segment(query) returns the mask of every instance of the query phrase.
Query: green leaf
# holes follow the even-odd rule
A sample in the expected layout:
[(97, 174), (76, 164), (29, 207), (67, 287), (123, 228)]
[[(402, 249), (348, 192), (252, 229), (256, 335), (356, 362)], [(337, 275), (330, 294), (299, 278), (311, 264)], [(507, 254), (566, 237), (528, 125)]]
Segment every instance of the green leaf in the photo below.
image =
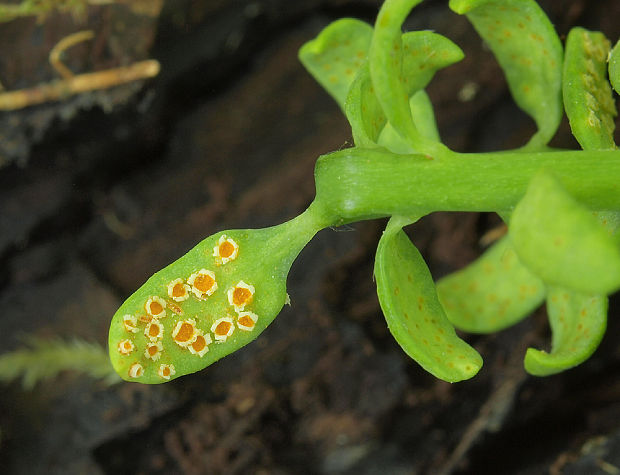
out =
[(460, 14), (465, 14), (493, 52), (504, 72), (511, 92), (518, 106), (531, 116), (537, 124), (538, 131), (530, 140), (528, 147), (537, 148), (544, 146), (554, 135), (561, 120), (563, 112), (561, 91), (562, 61), (562, 45), (550, 21), (544, 12), (534, 0), (450, 0), (450, 8)]
[[(459, 47), (443, 36), (427, 31), (412, 32), (402, 35), (402, 49), (406, 52), (403, 58), (402, 71), (404, 93), (407, 98), (405, 105), (409, 108), (408, 116), (416, 128), (416, 134), (424, 139), (439, 143), (439, 137), (436, 126), (432, 105), (423, 88), (427, 86), (437, 70), (447, 66), (463, 58), (463, 54)], [(381, 105), (378, 95), (382, 87), (371, 78), (368, 66), (362, 66), (349, 90), (344, 109), (352, 129), (354, 141), (357, 146), (372, 148), (379, 144), (397, 153), (411, 153), (416, 150), (412, 142), (400, 133), (387, 119), (400, 120), (393, 112), (390, 101)]]
[(610, 53), (609, 60), (608, 70), (610, 82), (617, 93), (620, 94), (620, 39), (611, 51)]
[(419, 134), (413, 122), (409, 106), (409, 95), (405, 86), (401, 72), (403, 68), (403, 50), (401, 26), (406, 17), (414, 6), (421, 2), (421, 0), (386, 0), (380, 10), (375, 23), (375, 27), (369, 51), (369, 61), (370, 73), (377, 97), (388, 119), (396, 130), (414, 149), (418, 149)]
[(402, 226), (411, 222), (408, 218), (392, 217), (379, 243), (375, 263), (375, 275), (379, 300), (389, 328), (393, 336), (406, 353), (430, 373), (443, 380), (453, 382), (471, 378), (478, 372), (482, 365), (482, 358), (473, 348), (459, 338), (446, 316), (436, 294), (434, 282), (422, 257), (402, 230)]
[(417, 4), (420, 0), (387, 0), (381, 9), (377, 18), (369, 52), (369, 64), (372, 83), (379, 101), (390, 123), (406, 142), (415, 150), (421, 151), (428, 147), (431, 142), (424, 137), (417, 128), (412, 117), (408, 98), (427, 85), (437, 70), (462, 59), (463, 54), (459, 47), (443, 36), (427, 31), (413, 32), (402, 35), (401, 25), (411, 9)]
[(380, 134), (386, 124), (387, 119), (377, 99), (372, 86), (368, 66), (366, 63), (360, 70), (353, 83), (350, 88), (345, 104), (345, 114), (351, 126), (354, 142), (357, 147), (373, 148), (377, 146)]
[(109, 353), (114, 368), (123, 379), (144, 383), (159, 383), (200, 370), (254, 340), (275, 318), (287, 300), (286, 277), (293, 261), (304, 246), (318, 230), (325, 226), (317, 208), (311, 206), (305, 213), (286, 223), (266, 229), (225, 231), (206, 238), (182, 257), (154, 275), (123, 303), (112, 319), (109, 335)]
[[(439, 142), (440, 138), (434, 114), (433, 106), (427, 93), (423, 90), (419, 90), (410, 98), (409, 103), (414, 122), (422, 136), (434, 141)], [(395, 153), (405, 154), (415, 153), (411, 146), (397, 133), (388, 121), (379, 135), (378, 144)]]
[(344, 111), (344, 105), (349, 89), (359, 70), (366, 60), (373, 30), (370, 25), (360, 20), (346, 18), (335, 21), (325, 28), (315, 39), (304, 44), (299, 51), (299, 58), (302, 63), (311, 74), (336, 101)]
[(26, 340), (26, 346), (17, 350), (0, 355), (0, 381), (9, 382), (21, 378), (24, 389), (32, 389), (38, 382), (55, 378), (63, 371), (75, 371), (98, 379), (102, 379), (108, 384), (114, 384), (121, 381), (111, 366), (105, 347), (97, 344), (77, 339), (66, 341), (58, 339), (46, 340), (35, 337), (31, 337)]
[(557, 288), (550, 288), (547, 304), (547, 310), (553, 336), (551, 353), (531, 348), (527, 350), (524, 363), (526, 371), (537, 376), (545, 376), (558, 373), (575, 366), (587, 360), (597, 348), (606, 330), (607, 300), (606, 296), (582, 294)]
[(584, 149), (615, 149), (614, 134), (615, 125), (614, 118), (617, 114), (611, 88), (606, 76), (607, 72), (607, 65), (606, 61), (610, 50), (610, 42), (602, 33), (590, 31), (577, 27), (571, 30), (567, 38), (564, 62), (563, 81), (563, 90), (564, 104), (573, 134)]
[[(606, 120), (612, 120), (611, 110), (615, 113), (611, 90), (605, 78), (605, 62), (610, 44), (602, 34), (575, 27), (568, 35), (565, 58), (563, 84), (564, 102), (573, 133), (585, 150), (615, 148), (613, 137), (613, 127), (605, 124)], [(598, 346), (606, 330), (607, 308), (607, 297), (603, 295), (589, 295), (561, 287), (552, 287), (547, 298), (547, 312), (552, 333), (552, 349), (551, 353), (531, 348), (526, 351), (525, 368), (530, 374), (541, 376), (555, 374), (578, 365), (588, 359)], [(620, 244), (620, 214), (614, 210), (591, 213), (617, 246)]]
[(543, 302), (546, 292), (545, 284), (521, 264), (508, 238), (504, 236), (475, 261), (466, 267), (441, 279), (436, 285), (439, 298), (451, 323), (461, 330), (477, 333), (489, 333), (501, 330), (514, 324), (526, 317)]
[(608, 294), (620, 288), (620, 251), (606, 229), (597, 220), (590, 211), (574, 200), (551, 174), (543, 170), (533, 177), (524, 197), (514, 210), (510, 224), (510, 237), (521, 261), (547, 283), (568, 288), (589, 294)]

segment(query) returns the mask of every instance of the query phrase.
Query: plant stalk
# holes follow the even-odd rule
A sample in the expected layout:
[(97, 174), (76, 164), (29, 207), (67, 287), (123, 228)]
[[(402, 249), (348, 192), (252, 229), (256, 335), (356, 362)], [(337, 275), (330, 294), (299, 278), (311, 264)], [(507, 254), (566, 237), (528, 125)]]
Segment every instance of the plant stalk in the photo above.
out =
[(503, 152), (465, 154), (448, 151), (439, 156), (394, 154), (382, 149), (365, 149), (351, 148), (319, 157), (315, 170), (316, 192), (315, 207), (320, 207), (325, 218), (334, 226), (356, 221), (396, 215), (423, 215), (437, 211), (493, 211), (503, 213), (510, 212), (523, 196), (533, 175), (542, 168), (552, 172), (574, 198), (593, 210), (620, 210), (620, 150), (603, 151)]

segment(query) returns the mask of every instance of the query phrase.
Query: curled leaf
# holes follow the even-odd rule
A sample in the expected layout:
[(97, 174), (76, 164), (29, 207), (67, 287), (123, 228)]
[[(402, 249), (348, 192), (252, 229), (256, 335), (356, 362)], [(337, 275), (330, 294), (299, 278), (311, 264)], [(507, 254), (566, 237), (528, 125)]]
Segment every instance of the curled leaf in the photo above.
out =
[(417, 128), (411, 113), (409, 99), (413, 94), (427, 85), (437, 70), (459, 61), (464, 57), (460, 48), (443, 36), (427, 31), (401, 33), (401, 25), (412, 8), (419, 3), (419, 0), (387, 0), (381, 9), (377, 18), (369, 52), (369, 65), (372, 81), (377, 97), (388, 120), (401, 137), (415, 150), (422, 151), (429, 146), (429, 141)]
[(617, 93), (620, 94), (620, 39), (614, 47), (610, 52), (608, 69), (610, 82)]
[[(419, 131), (422, 136), (434, 141), (439, 142), (440, 138), (435, 118), (433, 106), (427, 93), (423, 90), (419, 90), (410, 98), (409, 103), (414, 122)], [(385, 125), (378, 138), (378, 144), (395, 153), (406, 154), (414, 153), (415, 151), (408, 142), (404, 140), (388, 121)]]
[(593, 295), (583, 294), (558, 288), (552, 288), (549, 292), (547, 303), (547, 311), (552, 331), (552, 349), (549, 353), (531, 348), (527, 350), (524, 363), (527, 371), (531, 374), (538, 376), (545, 376), (558, 373), (575, 366), (587, 360), (597, 348), (606, 330), (607, 302), (607, 297), (600, 295)]
[(392, 335), (407, 354), (433, 375), (448, 382), (455, 382), (473, 377), (482, 366), (482, 359), (476, 351), (457, 336), (453, 327), (448, 320), (437, 297), (433, 280), (423, 258), (402, 230), (402, 226), (411, 222), (406, 218), (392, 217), (379, 243), (375, 263), (375, 276), (380, 304)]
[(402, 67), (400, 72), (402, 93), (404, 98), (404, 104), (397, 105), (401, 98), (392, 95), (391, 85), (381, 78), (372, 78), (368, 66), (361, 67), (350, 89), (345, 104), (345, 112), (352, 128), (354, 140), (357, 146), (374, 147), (379, 144), (399, 153), (410, 153), (417, 150), (416, 146), (404, 133), (402, 127), (398, 124), (402, 119), (399, 115), (400, 105), (408, 109), (406, 114), (415, 126), (417, 136), (422, 137), (422, 141), (439, 141), (432, 105), (429, 98), (423, 90), (428, 84), (438, 70), (462, 59), (463, 54), (460, 48), (443, 36), (427, 31), (405, 33), (402, 37)]
[(519, 107), (533, 118), (539, 130), (530, 140), (529, 147), (539, 148), (547, 143), (555, 133), (563, 115), (561, 88), (562, 64), (562, 45), (550, 21), (544, 12), (534, 0), (450, 0), (450, 8), (460, 14), (465, 14), (480, 35), (492, 50), (504, 72), (512, 95)]
[(606, 295), (620, 288), (620, 251), (608, 232), (587, 209), (572, 198), (552, 175), (542, 170), (534, 176), (525, 195), (512, 214), (509, 230), (511, 239), (519, 257), (525, 265), (547, 283), (572, 289), (583, 293)]
[(441, 279), (437, 284), (438, 295), (450, 322), (460, 329), (476, 333), (488, 333), (498, 331), (511, 326), (527, 316), (544, 301), (546, 290), (544, 283), (524, 266), (520, 262), (508, 237), (503, 237), (474, 262), (462, 269)]
[(563, 81), (563, 93), (565, 108), (573, 134), (583, 149), (615, 149), (614, 135), (615, 124), (614, 119), (617, 113), (610, 85), (607, 79), (607, 59), (610, 48), (610, 42), (602, 33), (590, 31), (577, 27), (571, 30), (567, 38), (564, 62)]
[(299, 51), (299, 58), (302, 63), (311, 74), (336, 101), (343, 110), (348, 91), (360, 68), (365, 63), (373, 31), (370, 25), (360, 20), (345, 18), (336, 21), (327, 26), (315, 39), (304, 44)]
[(367, 63), (360, 70), (350, 88), (345, 104), (345, 114), (351, 126), (354, 142), (357, 147), (373, 148), (377, 147), (377, 143), (381, 132), (387, 123), (387, 119), (374, 92)]

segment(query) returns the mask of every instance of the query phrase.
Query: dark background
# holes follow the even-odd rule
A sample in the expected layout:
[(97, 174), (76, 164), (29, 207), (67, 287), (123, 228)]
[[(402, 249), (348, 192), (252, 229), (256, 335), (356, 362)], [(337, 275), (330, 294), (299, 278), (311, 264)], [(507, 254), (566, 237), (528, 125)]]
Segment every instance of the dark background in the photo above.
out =
[[(109, 321), (117, 306), (151, 274), (184, 253), (202, 238), (223, 229), (271, 226), (298, 215), (314, 198), (313, 167), (317, 156), (351, 144), (349, 127), (337, 107), (297, 62), (297, 49), (336, 17), (353, 16), (373, 22), (379, 1), (313, 0), (187, 0), (89, 6), (82, 14), (59, 13), (0, 24), (0, 80), (7, 90), (29, 87), (56, 78), (46, 59), (52, 45), (68, 34), (91, 27), (96, 39), (68, 50), (66, 63), (76, 72), (96, 71), (152, 57), (163, 63), (157, 79), (75, 97), (65, 101), (0, 114), (0, 351), (18, 349), (25, 334), (69, 339), (76, 336), (105, 346)], [(125, 383), (110, 387), (88, 378), (69, 374), (25, 392), (17, 382), (0, 390), (0, 473), (149, 473), (538, 474), (620, 474), (620, 330), (618, 301), (611, 300), (608, 333), (595, 355), (579, 368), (543, 380), (525, 375), (521, 363), (527, 347), (549, 348), (549, 332), (543, 309), (511, 329), (488, 336), (466, 336), (486, 360), (475, 379), (452, 385), (434, 379), (406, 357), (389, 334), (379, 308), (372, 279), (373, 254), (385, 221), (376, 221), (320, 232), (299, 257), (288, 279), (292, 303), (254, 343), (201, 372), (164, 385), (148, 386)], [(462, 62), (438, 73), (429, 88), (444, 142), (458, 151), (481, 151), (522, 146), (534, 130), (533, 122), (514, 106), (498, 66), (466, 20), (449, 12), (446, 1), (425, 1), (407, 22), (407, 29), (433, 29), (459, 43), (468, 57)], [(417, 222), (410, 233), (437, 278), (468, 263), (483, 251), (479, 238), (499, 223), (495, 215), (438, 213)], [(620, 1), (561, 0), (540, 2), (563, 38), (573, 24), (604, 31), (613, 42), (620, 36)], [(552, 144), (576, 148), (565, 121)], [(478, 92), (467, 102), (459, 93), (465, 86)]]

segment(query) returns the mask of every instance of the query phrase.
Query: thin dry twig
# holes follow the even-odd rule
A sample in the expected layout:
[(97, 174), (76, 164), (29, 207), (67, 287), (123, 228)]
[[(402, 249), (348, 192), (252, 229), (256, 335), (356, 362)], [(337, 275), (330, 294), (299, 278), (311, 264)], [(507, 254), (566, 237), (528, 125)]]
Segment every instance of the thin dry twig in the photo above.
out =
[(91, 30), (85, 30), (68, 35), (59, 41), (52, 49), (49, 54), (49, 61), (52, 66), (65, 80), (74, 77), (74, 73), (62, 62), (61, 57), (62, 53), (72, 46), (82, 42), (93, 38), (95, 33)]
[(0, 110), (7, 111), (16, 110), (46, 102), (62, 100), (73, 95), (85, 92), (109, 88), (131, 82), (150, 78), (156, 76), (160, 70), (160, 63), (155, 60), (144, 60), (132, 64), (128, 66), (120, 67), (97, 72), (80, 74), (67, 79), (58, 80), (38, 85), (32, 88), (22, 89), (0, 93)]

